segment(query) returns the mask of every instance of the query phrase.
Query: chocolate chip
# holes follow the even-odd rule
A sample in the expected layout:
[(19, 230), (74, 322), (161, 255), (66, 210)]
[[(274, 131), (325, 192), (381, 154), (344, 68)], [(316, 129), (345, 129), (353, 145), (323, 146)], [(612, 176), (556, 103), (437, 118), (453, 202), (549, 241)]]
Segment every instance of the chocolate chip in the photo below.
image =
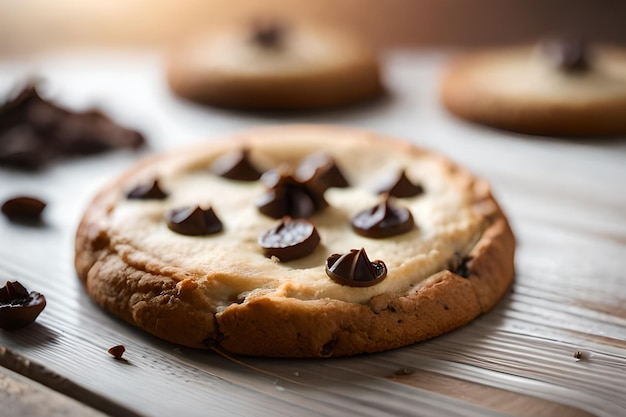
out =
[(39, 315), (46, 305), (45, 297), (41, 294), (34, 291), (30, 292), (22, 285), (17, 281), (7, 281), (4, 287), (0, 288), (0, 328), (7, 330), (16, 330), (24, 327), (33, 322)]
[(107, 352), (111, 355), (117, 360), (121, 360), (123, 355), (125, 352), (125, 346), (123, 345), (117, 345), (108, 349)]
[(414, 371), (409, 368), (403, 368), (396, 370), (393, 374), (396, 376), (405, 376), (414, 374)]
[(303, 183), (295, 179), (291, 174), (288, 169), (281, 167), (281, 168), (264, 173), (261, 179), (269, 188), (266, 193), (259, 198), (256, 205), (260, 212), (270, 217), (278, 219), (287, 216), (294, 218), (304, 218), (312, 215), (328, 205), (323, 196), (323, 192), (313, 184)]
[(159, 181), (155, 179), (155, 180), (140, 184), (131, 190), (126, 194), (127, 198), (132, 199), (164, 199), (168, 197), (167, 193), (166, 193), (160, 188)]
[(24, 196), (18, 196), (5, 201), (1, 208), (2, 213), (11, 221), (20, 222), (36, 223), (41, 221), (41, 215), (46, 206), (45, 202), (34, 197)]
[(0, 106), (0, 164), (14, 168), (28, 170), (38, 170), (55, 160), (81, 155), (97, 153), (119, 148), (137, 149), (146, 141), (140, 133), (122, 127), (114, 123), (99, 111), (72, 112), (43, 99), (39, 94), (35, 84), (29, 84), (12, 99)]
[(378, 191), (379, 194), (387, 194), (394, 197), (403, 198), (415, 197), (423, 193), (424, 191), (423, 187), (419, 184), (413, 183), (406, 175), (405, 170), (401, 170), (401, 171), (385, 180), (383, 182)]
[(553, 38), (541, 42), (541, 50), (546, 60), (554, 67), (562, 71), (572, 73), (580, 73), (584, 72), (590, 68), (586, 43), (579, 39), (567, 38)]
[(318, 152), (310, 155), (303, 159), (295, 170), (294, 176), (301, 182), (315, 182), (320, 189), (325, 190), (332, 187), (343, 188), (349, 187), (349, 184), (345, 177), (332, 157), (322, 152)]
[(180, 234), (194, 236), (214, 234), (222, 231), (223, 225), (215, 213), (212, 207), (204, 209), (198, 206), (175, 209), (169, 212), (166, 219), (168, 228), (175, 232)]
[(363, 248), (359, 250), (353, 249), (347, 254), (334, 254), (329, 257), (326, 262), (326, 274), (334, 281), (342, 285), (361, 287), (372, 286), (382, 281), (387, 276), (387, 268), (383, 261), (379, 260), (371, 262)]
[(407, 209), (403, 207), (394, 206), (390, 204), (389, 198), (385, 198), (384, 201), (373, 207), (360, 212), (353, 217), (351, 222), (353, 230), (359, 235), (376, 239), (389, 237), (409, 232), (414, 229), (415, 225), (411, 212)]
[(473, 258), (468, 256), (469, 257), (464, 257), (461, 261), (459, 266), (458, 266), (454, 272), (458, 275), (464, 278), (469, 278), (472, 273), (471, 265)]
[(278, 49), (282, 46), (287, 28), (285, 24), (272, 20), (258, 20), (253, 22), (252, 27), (252, 42), (265, 48), (272, 49)]
[(214, 161), (214, 162), (211, 166), (211, 171), (222, 177), (235, 180), (246, 181), (255, 181), (259, 179), (262, 173), (252, 164), (249, 158), (249, 150), (245, 149), (226, 154)]
[(316, 248), (320, 242), (320, 237), (314, 225), (306, 219), (293, 219), (286, 217), (281, 220), (279, 225), (263, 233), (258, 240), (259, 244), (263, 249), (265, 256), (269, 257), (274, 256), (284, 262), (304, 257), (312, 253)]

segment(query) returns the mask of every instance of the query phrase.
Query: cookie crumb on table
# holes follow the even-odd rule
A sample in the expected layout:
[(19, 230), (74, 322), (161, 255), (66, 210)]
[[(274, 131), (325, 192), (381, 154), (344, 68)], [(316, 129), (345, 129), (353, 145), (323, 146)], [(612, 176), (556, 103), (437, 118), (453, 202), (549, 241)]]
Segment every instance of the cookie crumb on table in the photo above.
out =
[(121, 360), (123, 355), (125, 352), (125, 346), (123, 345), (117, 345), (108, 349), (107, 352), (111, 355), (117, 360)]

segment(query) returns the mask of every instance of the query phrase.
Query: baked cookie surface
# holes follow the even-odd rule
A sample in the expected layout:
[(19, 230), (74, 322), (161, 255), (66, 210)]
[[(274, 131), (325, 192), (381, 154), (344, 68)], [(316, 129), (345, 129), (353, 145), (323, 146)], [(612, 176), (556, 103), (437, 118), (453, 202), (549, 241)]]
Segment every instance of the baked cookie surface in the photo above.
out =
[(312, 109), (342, 106), (369, 100), (380, 96), (383, 92), (378, 61), (373, 51), (359, 40), (343, 32), (306, 24), (287, 24), (271, 21), (223, 28), (182, 41), (173, 48), (167, 60), (167, 78), (172, 91), (184, 98), (194, 101), (222, 107), (249, 109)]
[[(106, 186), (88, 207), (77, 231), (75, 265), (89, 295), (105, 309), (150, 333), (177, 344), (201, 348), (213, 347), (232, 353), (267, 356), (326, 357), (382, 351), (433, 337), (462, 325), (492, 308), (512, 284), (515, 241), (507, 220), (493, 198), (487, 184), (441, 156), (419, 148), (407, 142), (347, 128), (299, 125), (251, 130), (221, 141), (211, 142), (148, 159)], [(322, 181), (323, 173), (337, 168), (345, 182)]]
[(462, 118), (487, 125), (518, 132), (545, 135), (581, 136), (618, 135), (626, 134), (626, 119), (622, 116), (626, 111), (626, 50), (620, 48), (552, 40), (540, 44), (498, 49), (469, 54), (452, 62), (443, 78), (440, 91), (442, 102), (449, 111)]

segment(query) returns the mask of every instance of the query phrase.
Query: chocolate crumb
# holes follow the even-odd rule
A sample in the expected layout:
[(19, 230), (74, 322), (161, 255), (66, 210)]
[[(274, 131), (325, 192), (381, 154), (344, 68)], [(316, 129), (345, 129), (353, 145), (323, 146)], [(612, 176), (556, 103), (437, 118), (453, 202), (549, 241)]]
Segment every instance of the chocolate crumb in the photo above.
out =
[(414, 373), (411, 369), (407, 368), (402, 368), (400, 369), (395, 371), (394, 374), (396, 376), (405, 376), (410, 375)]
[(117, 345), (108, 349), (107, 352), (111, 355), (117, 360), (121, 360), (123, 355), (125, 352), (125, 346), (123, 345)]

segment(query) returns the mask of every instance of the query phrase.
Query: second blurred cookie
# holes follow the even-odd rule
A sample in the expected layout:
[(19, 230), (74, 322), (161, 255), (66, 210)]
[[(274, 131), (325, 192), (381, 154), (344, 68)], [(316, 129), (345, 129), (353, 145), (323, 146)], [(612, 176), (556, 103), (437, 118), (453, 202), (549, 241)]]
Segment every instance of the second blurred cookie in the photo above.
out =
[(372, 50), (357, 38), (338, 31), (311, 25), (268, 20), (224, 28), (188, 39), (175, 47), (169, 57), (167, 65), (167, 76), (170, 87), (177, 95), (190, 100), (221, 107), (249, 109), (320, 109), (347, 105), (376, 98), (383, 93), (378, 60)]
[(452, 63), (443, 79), (441, 89), (441, 99), (448, 110), (458, 116), (468, 120), (508, 130), (539, 135), (576, 136), (621, 135), (626, 133), (626, 49), (600, 45), (586, 45), (580, 41), (552, 39), (539, 44), (505, 48), (468, 55)]

